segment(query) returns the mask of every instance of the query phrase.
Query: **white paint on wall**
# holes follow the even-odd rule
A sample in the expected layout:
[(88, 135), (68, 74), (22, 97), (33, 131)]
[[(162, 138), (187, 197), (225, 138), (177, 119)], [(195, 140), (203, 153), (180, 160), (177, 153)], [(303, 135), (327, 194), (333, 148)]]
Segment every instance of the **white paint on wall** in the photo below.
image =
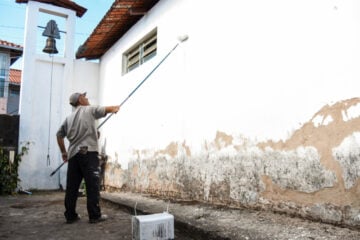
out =
[(314, 119), (313, 117), (312, 123), (313, 121), (314, 126), (317, 127), (321, 125), (323, 121), (323, 118), (325, 118), (321, 115), (317, 115)]
[[(257, 141), (286, 139), (325, 104), (358, 96), (360, 53), (360, 4), (356, 1), (299, 0), (295, 1), (279, 0), (234, 1), (226, 0), (220, 3), (213, 1), (168, 0), (159, 2), (102, 57), (100, 73), (102, 81), (100, 85), (100, 103), (111, 104), (122, 101), (130, 92), (155, 66), (176, 43), (177, 36), (187, 34), (190, 38), (178, 47), (172, 54), (123, 107), (115, 117), (104, 126), (103, 135), (107, 140), (107, 152), (115, 159), (115, 155), (125, 169), (134, 149), (161, 149), (173, 141), (185, 141), (194, 154), (202, 151), (202, 143), (211, 141), (218, 130), (234, 135), (242, 135)], [(155, 27), (158, 32), (158, 55), (142, 66), (128, 74), (121, 75), (122, 54)], [(333, 120), (330, 116), (319, 116), (314, 122), (317, 126), (330, 124)]]
[[(331, 103), (351, 103), (359, 101), (342, 101), (358, 96), (360, 52), (360, 2), (353, 0), (339, 1), (317, 0), (233, 1), (225, 0), (220, 3), (213, 1), (168, 0), (161, 1), (101, 58), (101, 103), (118, 98), (123, 99), (132, 90), (175, 44), (176, 35), (185, 31), (190, 36), (120, 111), (103, 129), (108, 152), (125, 169), (129, 163), (129, 183), (134, 191), (146, 191), (165, 196), (171, 196), (172, 189), (178, 198), (250, 205), (279, 209), (332, 222), (347, 221), (358, 213), (356, 206), (342, 213), (343, 206), (353, 206), (357, 196), (354, 191), (343, 191), (342, 179), (347, 190), (357, 185), (359, 176), (359, 138), (356, 131), (334, 148), (332, 158), (328, 151), (356, 127), (338, 120), (338, 114), (345, 106)], [(121, 75), (122, 53), (155, 27), (158, 31), (158, 55), (143, 66), (126, 75)], [(345, 122), (358, 117), (358, 106), (353, 106), (342, 113)], [(320, 129), (316, 129), (306, 124), (309, 120)], [(218, 131), (225, 132), (224, 138), (217, 136)], [(114, 176), (113, 183), (119, 183), (120, 177)], [(320, 108), (322, 113), (311, 118)]]
[(343, 120), (345, 121), (349, 121), (360, 116), (360, 104), (356, 104), (356, 105), (350, 107), (345, 111), (347, 112), (343, 112)]
[[(99, 63), (80, 60), (74, 60), (74, 70), (72, 78), (71, 87), (71, 92), (86, 92), (88, 98), (91, 105), (99, 105), (99, 67)], [(69, 95), (67, 99), (65, 100), (69, 100), (70, 95)], [(64, 104), (68, 104), (68, 101), (64, 103)]]
[(322, 115), (316, 115), (318, 116), (314, 117), (312, 121), (315, 127), (324, 126), (328, 125), (329, 123), (333, 122), (333, 118), (329, 115), (324, 116)]

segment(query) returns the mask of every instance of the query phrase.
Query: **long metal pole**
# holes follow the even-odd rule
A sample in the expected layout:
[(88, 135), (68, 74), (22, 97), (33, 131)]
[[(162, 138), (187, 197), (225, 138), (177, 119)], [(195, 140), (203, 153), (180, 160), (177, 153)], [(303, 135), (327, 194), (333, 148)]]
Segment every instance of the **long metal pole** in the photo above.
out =
[(51, 176), (52, 176), (63, 166), (66, 162), (63, 161), (50, 175)]
[[(120, 107), (135, 93), (138, 89), (152, 74), (166, 59), (177, 47), (179, 44), (178, 42), (171, 51), (158, 63), (155, 67), (140, 83), (125, 99), (121, 102)], [(114, 113), (112, 113), (98, 126), (98, 130), (102, 125), (104, 125), (106, 121), (112, 117)]]
[[(152, 75), (155, 71), (168, 57), (178, 46), (179, 44), (178, 42), (167, 54), (155, 67), (137, 86), (125, 99), (121, 102), (120, 107), (132, 96), (147, 79)], [(96, 128), (98, 129), (102, 126), (112, 117), (114, 113), (112, 113)], [(56, 168), (50, 175), (51, 176), (52, 176), (67, 162), (64, 162)], [(182, 42), (187, 40), (187, 37), (186, 37), (179, 41), (181, 41)]]

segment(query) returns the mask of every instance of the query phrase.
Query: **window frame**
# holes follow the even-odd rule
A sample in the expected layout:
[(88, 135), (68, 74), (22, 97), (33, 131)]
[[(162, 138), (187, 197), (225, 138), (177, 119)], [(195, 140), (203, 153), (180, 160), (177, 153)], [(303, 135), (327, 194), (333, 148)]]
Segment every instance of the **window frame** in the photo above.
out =
[(7, 91), (6, 91), (8, 87), (8, 74), (10, 66), (10, 58), (9, 53), (4, 52), (0, 52), (0, 97), (3, 98), (8, 96)]
[(123, 57), (123, 75), (124, 75), (139, 67), (143, 64), (151, 59), (157, 55), (157, 29), (154, 29), (132, 46), (126, 51), (124, 52)]

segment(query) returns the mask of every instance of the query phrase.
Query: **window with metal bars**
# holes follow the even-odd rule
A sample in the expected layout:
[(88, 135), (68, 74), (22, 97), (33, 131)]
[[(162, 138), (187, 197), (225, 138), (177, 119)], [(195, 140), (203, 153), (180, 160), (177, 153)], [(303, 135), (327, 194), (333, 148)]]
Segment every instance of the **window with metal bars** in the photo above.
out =
[(138, 67), (156, 55), (157, 49), (157, 30), (153, 31), (141, 41), (136, 44), (135, 46), (131, 47), (129, 51), (127, 51), (124, 55), (125, 62), (124, 67), (124, 73), (127, 73)]

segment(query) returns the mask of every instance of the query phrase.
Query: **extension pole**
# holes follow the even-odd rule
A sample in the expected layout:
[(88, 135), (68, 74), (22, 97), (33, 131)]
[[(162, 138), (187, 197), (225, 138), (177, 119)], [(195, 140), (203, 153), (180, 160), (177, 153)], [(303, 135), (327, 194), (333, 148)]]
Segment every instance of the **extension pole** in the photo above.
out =
[(62, 164), (57, 167), (50, 175), (51, 176), (53, 176), (63, 165), (67, 162), (63, 161)]
[[(176, 44), (170, 52), (158, 63), (155, 67), (140, 83), (129, 95), (125, 98), (119, 106), (120, 107), (135, 93), (138, 89), (156, 70), (167, 58), (178, 46), (180, 43), (185, 41), (189, 38), (186, 36), (179, 38), (179, 40), (180, 42)], [(98, 126), (98, 130), (102, 125), (104, 125), (107, 120), (112, 117), (114, 113), (112, 113)]]
[[(187, 40), (189, 36), (185, 35), (184, 36), (178, 37), (179, 42), (168, 52), (165, 56), (155, 67), (137, 86), (121, 103), (119, 106), (120, 107), (136, 92), (139, 88), (155, 71), (168, 57), (178, 46), (181, 43)], [(112, 113), (96, 128), (98, 129), (105, 124), (105, 122), (112, 117), (114, 113)], [(64, 162), (56, 168), (50, 175), (51, 176), (52, 176), (67, 162)]]

